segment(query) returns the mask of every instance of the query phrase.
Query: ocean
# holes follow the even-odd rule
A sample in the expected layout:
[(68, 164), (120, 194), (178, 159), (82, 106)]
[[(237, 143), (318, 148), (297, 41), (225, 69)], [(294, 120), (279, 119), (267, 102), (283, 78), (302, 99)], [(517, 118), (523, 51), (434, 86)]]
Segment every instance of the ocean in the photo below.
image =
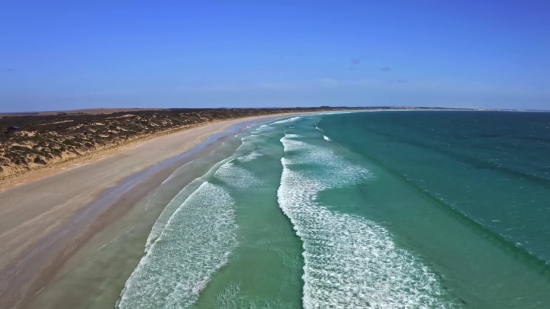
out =
[[(316, 114), (287, 117), (253, 125), (229, 140), (235, 147), (203, 175), (182, 188), (169, 202), (151, 230), (143, 257), (128, 279), (116, 305), (119, 309), (160, 308), (498, 308), (550, 308), (550, 113), (451, 111), (378, 111), (367, 112)], [(156, 203), (154, 194), (148, 203)]]

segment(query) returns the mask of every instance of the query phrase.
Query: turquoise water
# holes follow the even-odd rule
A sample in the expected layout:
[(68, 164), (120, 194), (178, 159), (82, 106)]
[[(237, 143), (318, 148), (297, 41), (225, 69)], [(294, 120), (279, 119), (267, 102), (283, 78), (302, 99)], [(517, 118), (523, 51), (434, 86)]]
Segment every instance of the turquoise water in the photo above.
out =
[(179, 192), (167, 206), (151, 231), (142, 260), (129, 278), (117, 304), (117, 308), (550, 308), (550, 173), (550, 114), (535, 113), (463, 112), (361, 112), (290, 117), (254, 126), (234, 138), (242, 144), (231, 157), (223, 160)]

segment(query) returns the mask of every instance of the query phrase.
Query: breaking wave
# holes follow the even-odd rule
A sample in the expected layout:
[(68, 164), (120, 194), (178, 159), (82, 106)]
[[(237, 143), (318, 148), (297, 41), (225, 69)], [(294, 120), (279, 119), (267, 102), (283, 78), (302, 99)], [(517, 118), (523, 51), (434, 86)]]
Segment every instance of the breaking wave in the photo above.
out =
[[(359, 216), (343, 213), (330, 209), (318, 201), (318, 194), (326, 189), (348, 187), (368, 181), (372, 176), (367, 169), (351, 164), (335, 154), (329, 149), (311, 145), (299, 140), (297, 135), (287, 135), (281, 139), (286, 155), (281, 159), (283, 170), (278, 195), (279, 205), (294, 226), (297, 234), (302, 240), (304, 252), (304, 276), (303, 303), (305, 308), (453, 308), (441, 299), (442, 291), (435, 275), (410, 252), (396, 247), (389, 232), (377, 224)], [(320, 168), (300, 168), (300, 165), (315, 166)]]
[(206, 285), (215, 271), (228, 262), (231, 252), (237, 245), (237, 240), (235, 232), (237, 228), (234, 211), (234, 202), (226, 190), (221, 187), (205, 182), (175, 211), (157, 240), (153, 243), (128, 280), (116, 308), (189, 308), (198, 298), (199, 293)]
[(293, 118), (289, 118), (273, 122), (273, 124), (278, 124), (289, 123), (297, 120), (301, 118), (302, 117), (291, 117)]

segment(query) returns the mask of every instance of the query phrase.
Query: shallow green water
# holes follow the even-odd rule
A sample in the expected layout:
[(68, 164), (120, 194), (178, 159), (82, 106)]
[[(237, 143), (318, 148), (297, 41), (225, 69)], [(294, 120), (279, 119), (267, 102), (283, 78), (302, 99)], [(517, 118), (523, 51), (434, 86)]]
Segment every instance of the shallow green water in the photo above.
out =
[(373, 112), (290, 117), (252, 128), (235, 138), (243, 143), (230, 158), (223, 160), (180, 192), (165, 209), (149, 236), (146, 254), (127, 282), (117, 306), (124, 308), (547, 308), (550, 303), (549, 199), (550, 143), (549, 114), (451, 112)]

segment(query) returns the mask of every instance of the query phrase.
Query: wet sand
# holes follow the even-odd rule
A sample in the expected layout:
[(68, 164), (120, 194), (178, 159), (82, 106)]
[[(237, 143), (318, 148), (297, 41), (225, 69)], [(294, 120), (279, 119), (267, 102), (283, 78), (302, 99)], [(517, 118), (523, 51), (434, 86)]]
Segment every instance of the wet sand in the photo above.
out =
[[(143, 249), (142, 239), (161, 210), (150, 212), (147, 218), (140, 217), (135, 213), (148, 194), (156, 189), (179, 166), (220, 146), (213, 141), (199, 149), (182, 154), (214, 133), (223, 131), (236, 124), (270, 118), (260, 117), (219, 122), (154, 139), (134, 148), (96, 162), (81, 166), (32, 182), (20, 185), (0, 193), (0, 308), (20, 308), (24, 306), (43, 308), (43, 303), (34, 305), (30, 300), (41, 290), (76, 266), (85, 263), (98, 249), (111, 243), (113, 235), (120, 235), (130, 227), (136, 227), (135, 219), (144, 223), (138, 227), (142, 235), (133, 245), (140, 243)], [(129, 250), (139, 262), (139, 251)], [(118, 281), (124, 280), (122, 273)], [(110, 291), (117, 294), (121, 291)]]

